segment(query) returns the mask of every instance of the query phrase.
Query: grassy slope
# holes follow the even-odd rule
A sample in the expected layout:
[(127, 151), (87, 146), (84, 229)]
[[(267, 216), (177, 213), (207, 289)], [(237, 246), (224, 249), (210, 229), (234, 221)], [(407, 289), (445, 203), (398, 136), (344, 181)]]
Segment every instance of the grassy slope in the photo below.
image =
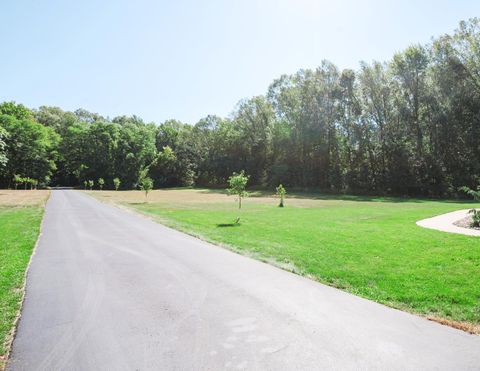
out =
[(235, 216), (233, 202), (215, 201), (210, 198), (204, 203), (201, 196), (193, 202), (189, 202), (189, 193), (196, 196), (199, 191), (185, 191), (184, 197), (175, 197), (174, 201), (169, 201), (168, 192), (182, 191), (164, 191), (167, 196), (156, 199), (153, 195), (148, 203), (142, 203), (141, 193), (136, 203), (132, 197), (126, 200), (114, 195), (109, 198), (152, 216), (169, 225), (246, 253), (254, 253), (256, 257), (293, 265), (298, 272), (364, 297), (402, 309), (457, 321), (465, 321), (476, 325), (480, 324), (480, 239), (419, 228), (414, 221), (451, 211), (468, 208), (472, 204), (439, 201), (362, 198), (333, 198), (321, 200), (287, 200), (287, 208), (276, 208), (276, 200), (264, 198), (259, 201), (252, 198), (245, 201), (241, 226), (223, 227), (218, 225), (231, 223)]
[[(43, 213), (43, 206), (38, 204), (22, 206), (23, 207), (8, 206), (4, 206), (0, 201), (0, 370), (2, 367), (2, 359), (5, 355), (7, 350), (7, 342), (14, 322), (21, 305), (21, 301), (23, 293), (24, 277), (25, 273), (31, 254), (39, 233), (39, 229)], [(39, 202), (43, 203), (47, 194), (41, 195), (41, 201), (35, 200), (35, 203)]]

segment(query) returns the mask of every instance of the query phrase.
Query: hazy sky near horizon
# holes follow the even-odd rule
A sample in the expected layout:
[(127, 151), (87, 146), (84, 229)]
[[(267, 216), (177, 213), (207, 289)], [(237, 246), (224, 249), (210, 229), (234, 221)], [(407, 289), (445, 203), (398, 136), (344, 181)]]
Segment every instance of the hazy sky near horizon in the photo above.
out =
[(434, 36), (452, 32), (461, 20), (480, 15), (480, 1), (468, 0), (391, 0), (338, 0), (334, 1), (314, 0), (187, 0), (165, 1), (143, 0), (43, 0), (2, 1), (0, 5), (0, 33), (2, 40), (0, 55), (0, 101), (13, 100), (34, 108), (44, 105), (58, 106), (66, 110), (74, 110), (80, 107), (110, 117), (135, 114), (147, 121), (159, 122), (175, 118), (192, 124), (208, 114), (228, 115), (240, 99), (265, 93), (272, 80), (285, 73), (290, 74), (301, 68), (315, 68), (325, 58), (342, 68), (358, 68), (360, 61), (387, 60), (395, 53), (414, 43), (427, 43)]

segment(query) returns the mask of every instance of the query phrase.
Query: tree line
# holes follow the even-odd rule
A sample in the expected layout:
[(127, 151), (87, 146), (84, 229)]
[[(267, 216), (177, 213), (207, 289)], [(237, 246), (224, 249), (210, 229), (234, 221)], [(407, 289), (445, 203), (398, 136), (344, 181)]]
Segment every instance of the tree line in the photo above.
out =
[(208, 116), (191, 125), (175, 120), (169, 120), (160, 124), (146, 123), (137, 116), (108, 118), (82, 109), (72, 112), (45, 106), (33, 110), (12, 102), (0, 104), (0, 186), (11, 187), (15, 175), (38, 180), (39, 185), (62, 185), (79, 186), (91, 179), (105, 178), (105, 188), (114, 188), (113, 178), (120, 179), (122, 188), (139, 187), (141, 178), (151, 177), (156, 187), (177, 186), (224, 186), (230, 174), (243, 170), (250, 175), (249, 184), (260, 187), (274, 187), (281, 183), (290, 188), (314, 189), (332, 192), (435, 196), (455, 196), (460, 186), (474, 187), (480, 180), (480, 20), (476, 18), (461, 22), (453, 35), (441, 35), (425, 45), (413, 45), (384, 62), (361, 63), (357, 70), (340, 69), (329, 61), (322, 61), (317, 69), (303, 69), (291, 75), (284, 75), (273, 81), (266, 94), (240, 101), (229, 117)]

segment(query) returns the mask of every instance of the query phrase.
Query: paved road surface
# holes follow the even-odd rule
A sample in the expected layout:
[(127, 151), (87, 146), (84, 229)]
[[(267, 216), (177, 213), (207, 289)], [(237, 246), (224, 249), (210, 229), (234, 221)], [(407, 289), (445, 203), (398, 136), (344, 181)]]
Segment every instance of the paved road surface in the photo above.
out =
[(480, 369), (480, 338), (348, 294), (214, 246), (154, 223), (145, 218), (99, 202), (77, 191), (55, 190), (48, 203), (40, 241), (29, 272), (26, 298), (9, 368), (15, 370), (205, 370), (237, 369), (286, 370), (342, 369), (417, 370), (439, 369), (450, 370)]

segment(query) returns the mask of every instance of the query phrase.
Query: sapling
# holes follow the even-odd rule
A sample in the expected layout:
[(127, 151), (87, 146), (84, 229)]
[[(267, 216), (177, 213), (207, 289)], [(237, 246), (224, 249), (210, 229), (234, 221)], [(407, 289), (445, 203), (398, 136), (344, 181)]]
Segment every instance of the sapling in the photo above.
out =
[(286, 191), (282, 184), (281, 184), (277, 187), (276, 188), (276, 193), (280, 198), (280, 202), (279, 207), (284, 207), (284, 198), (286, 194)]
[(242, 199), (248, 196), (248, 192), (246, 190), (246, 186), (250, 177), (246, 175), (243, 170), (239, 173), (234, 173), (230, 176), (228, 180), (229, 188), (227, 188), (228, 195), (236, 195), (238, 202), (238, 217), (235, 223), (238, 224), (240, 221), (240, 213), (242, 205)]
[(115, 190), (118, 191), (119, 188), (121, 183), (120, 179), (117, 177), (113, 179), (113, 182)]
[(153, 189), (153, 180), (149, 177), (143, 177), (140, 181), (140, 188), (145, 192), (145, 196), (147, 199), (149, 191)]
[(100, 177), (98, 180), (98, 183), (100, 190), (103, 190), (103, 187), (105, 183), (105, 180), (104, 179)]
[(13, 181), (15, 186), (15, 190), (17, 190), (19, 184), (23, 183), (23, 178), (18, 174), (14, 174)]

